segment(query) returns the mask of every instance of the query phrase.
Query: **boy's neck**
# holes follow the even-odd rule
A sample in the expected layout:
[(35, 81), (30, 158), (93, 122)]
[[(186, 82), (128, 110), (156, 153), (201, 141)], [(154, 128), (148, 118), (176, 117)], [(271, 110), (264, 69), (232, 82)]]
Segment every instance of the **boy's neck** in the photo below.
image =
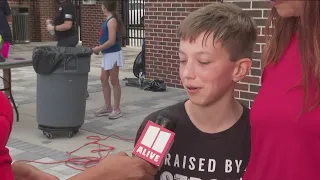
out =
[(194, 104), (189, 100), (185, 103), (185, 108), (188, 115), (190, 119), (197, 128), (201, 131), (207, 133), (216, 133), (221, 132), (228, 129), (234, 125), (240, 118), (243, 112), (243, 106), (232, 96), (231, 98), (225, 97), (214, 103), (208, 106), (201, 106)]

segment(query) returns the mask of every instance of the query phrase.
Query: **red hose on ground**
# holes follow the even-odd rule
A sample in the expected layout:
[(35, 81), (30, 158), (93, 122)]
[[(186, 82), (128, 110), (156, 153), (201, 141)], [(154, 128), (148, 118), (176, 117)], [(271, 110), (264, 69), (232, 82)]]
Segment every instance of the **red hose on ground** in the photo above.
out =
[[(102, 138), (98, 136), (88, 136), (87, 139), (93, 141), (86, 143), (80, 147), (70, 152), (66, 152), (68, 156), (69, 157), (65, 160), (58, 161), (52, 162), (44, 162), (28, 160), (16, 160), (18, 161), (28, 163), (49, 164), (56, 164), (63, 163), (67, 166), (76, 170), (82, 171), (95, 165), (105, 158), (113, 151), (116, 149), (115, 147), (102, 144), (99, 142), (101, 141), (109, 139), (111, 137), (115, 137), (121, 140), (128, 141), (134, 141), (134, 139), (123, 138), (117, 135), (113, 134), (103, 138)], [(95, 145), (98, 147), (95, 149), (91, 150), (91, 153), (95, 153), (99, 155), (97, 156), (99, 157), (95, 156), (74, 157), (70, 157), (73, 155), (72, 154), (89, 145)], [(104, 156), (102, 152), (106, 152)]]

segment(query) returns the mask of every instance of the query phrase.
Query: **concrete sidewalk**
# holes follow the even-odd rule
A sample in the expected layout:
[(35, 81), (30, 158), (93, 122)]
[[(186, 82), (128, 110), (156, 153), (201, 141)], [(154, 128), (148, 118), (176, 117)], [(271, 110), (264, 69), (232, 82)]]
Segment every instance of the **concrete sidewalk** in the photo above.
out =
[[(13, 128), (7, 147), (10, 149), (10, 153), (14, 160), (36, 160), (45, 163), (57, 161), (63, 161), (68, 159), (68, 154), (65, 152), (70, 152), (89, 142), (87, 136), (98, 136), (101, 138), (105, 138), (111, 135), (117, 135), (131, 140), (135, 138), (136, 132), (141, 123), (146, 116), (152, 112), (186, 99), (186, 96), (183, 90), (170, 88), (165, 92), (150, 92), (141, 90), (137, 88), (125, 86), (125, 82), (121, 80), (122, 93), (121, 108), (124, 116), (116, 120), (110, 120), (106, 117), (95, 117), (93, 113), (103, 105), (103, 96), (101, 90), (101, 84), (99, 79), (100, 73), (100, 60), (99, 56), (93, 56), (91, 70), (89, 77), (88, 89), (90, 93), (90, 97), (87, 101), (85, 122), (78, 134), (71, 138), (66, 136), (56, 137), (53, 139), (47, 139), (37, 127), (38, 125), (36, 118), (36, 75), (32, 67), (21, 68), (12, 70), (14, 98), (18, 102), (20, 115), (20, 122), (15, 122)], [(45, 171), (55, 175), (61, 179), (65, 179), (81, 171), (66, 166), (63, 162), (61, 163), (44, 165), (32, 163), (37, 167)], [(140, 52), (140, 48), (127, 47), (123, 49), (126, 62), (126, 66), (120, 70), (120, 79), (133, 77), (132, 72), (132, 64), (136, 55)], [(134, 142), (113, 137), (106, 140), (102, 140), (101, 143), (116, 148), (113, 152), (124, 151), (131, 154)], [(74, 153), (73, 156), (88, 157), (97, 157), (97, 153), (92, 153), (91, 150), (97, 149), (97, 145), (90, 145)], [(22, 50), (14, 53), (31, 53), (30, 50)]]

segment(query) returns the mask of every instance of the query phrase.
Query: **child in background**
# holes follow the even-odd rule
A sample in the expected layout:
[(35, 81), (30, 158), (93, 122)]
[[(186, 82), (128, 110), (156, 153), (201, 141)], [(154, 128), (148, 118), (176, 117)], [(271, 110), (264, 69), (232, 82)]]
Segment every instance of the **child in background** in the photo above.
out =
[[(120, 35), (125, 36), (125, 29), (123, 24), (117, 12), (116, 13), (117, 5), (117, 0), (108, 0), (102, 2), (102, 9), (103, 13), (106, 17), (106, 19), (102, 26), (100, 37), (100, 45), (92, 49), (95, 54), (102, 52), (103, 56), (102, 58), (101, 71), (101, 79), (105, 104), (103, 107), (96, 112), (96, 116), (109, 116), (109, 119), (116, 119), (122, 116), (122, 113), (120, 109), (121, 89), (119, 81), (119, 67), (122, 67), (124, 65), (124, 61), (120, 41)], [(113, 87), (114, 95), (114, 107), (112, 107), (111, 102), (111, 88), (109, 82), (109, 77)]]

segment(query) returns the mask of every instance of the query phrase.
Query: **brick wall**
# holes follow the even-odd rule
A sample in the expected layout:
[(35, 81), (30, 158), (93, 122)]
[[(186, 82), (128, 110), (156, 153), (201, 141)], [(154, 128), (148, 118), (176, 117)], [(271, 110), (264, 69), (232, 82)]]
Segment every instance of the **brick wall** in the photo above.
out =
[[(179, 66), (178, 59), (178, 46), (179, 40), (177, 37), (177, 29), (183, 19), (192, 11), (216, 0), (187, 0), (178, 2), (175, 0), (164, 0), (160, 1), (156, 0), (147, 0), (145, 7), (145, 26), (146, 48), (146, 60), (147, 78), (153, 78), (164, 79), (168, 86), (182, 88), (178, 70)], [(254, 99), (260, 86), (260, 76), (261, 72), (260, 57), (264, 41), (263, 34), (264, 27), (269, 10), (269, 5), (268, 1), (264, 1), (254, 2), (246, 0), (237, 1), (225, 0), (224, 3), (234, 3), (240, 7), (255, 19), (259, 33), (258, 41), (255, 47), (253, 62), (253, 67), (249, 75), (241, 82), (237, 86), (235, 93), (235, 97), (241, 101), (249, 107)]]
[(237, 1), (225, 1), (225, 3), (234, 3), (240, 7), (249, 15), (255, 20), (257, 27), (258, 33), (257, 42), (254, 49), (253, 58), (253, 63), (252, 68), (249, 75), (245, 79), (239, 83), (237, 85), (235, 93), (235, 97), (245, 104), (250, 107), (258, 92), (261, 84), (261, 65), (260, 58), (265, 41), (265, 35), (264, 37), (265, 27), (266, 21), (270, 12), (270, 1), (250, 1), (242, 0), (241, 2)]
[(41, 41), (41, 37), (38, 35), (41, 34), (40, 23), (39, 16), (40, 11), (37, 1), (29, 0), (31, 2), (29, 3), (30, 9), (30, 13), (29, 17), (30, 21), (30, 37), (31, 41), (36, 42), (37, 42)]
[(55, 40), (55, 37), (50, 35), (47, 30), (46, 27), (46, 20), (49, 19), (53, 19), (57, 8), (56, 0), (37, 0), (35, 6), (39, 14), (37, 21), (37, 26), (40, 30), (41, 37), (41, 41), (50, 41)]
[(94, 47), (99, 44), (98, 43), (99, 34), (103, 21), (105, 18), (103, 15), (101, 8), (101, 3), (96, 3), (98, 4), (81, 4), (81, 29), (82, 45), (90, 47)]
[[(96, 4), (81, 4), (81, 30), (82, 44), (85, 46), (90, 47), (94, 47), (98, 45), (99, 45), (99, 36), (102, 24), (106, 17), (104, 17), (101, 7), (101, 3), (99, 2)], [(117, 10), (120, 16), (121, 16), (121, 1), (119, 0)], [(126, 1), (128, 0), (123, 0)]]
[(179, 59), (178, 54), (179, 39), (177, 37), (177, 30), (182, 20), (191, 12), (216, 0), (185, 0), (184, 2), (173, 0), (164, 0), (160, 1), (156, 0), (147, 0), (145, 6), (145, 30), (146, 60), (147, 78), (155, 78), (164, 79), (167, 85), (173, 87), (177, 87), (182, 88), (181, 84), (178, 70), (179, 66), (178, 59)]
[(19, 5), (25, 6), (29, 7), (30, 37), (31, 41), (35, 42), (44, 41), (51, 41), (55, 39), (47, 33), (46, 28), (45, 20), (48, 18), (53, 18), (56, 7), (55, 0), (8, 0), (10, 7), (12, 8)]

